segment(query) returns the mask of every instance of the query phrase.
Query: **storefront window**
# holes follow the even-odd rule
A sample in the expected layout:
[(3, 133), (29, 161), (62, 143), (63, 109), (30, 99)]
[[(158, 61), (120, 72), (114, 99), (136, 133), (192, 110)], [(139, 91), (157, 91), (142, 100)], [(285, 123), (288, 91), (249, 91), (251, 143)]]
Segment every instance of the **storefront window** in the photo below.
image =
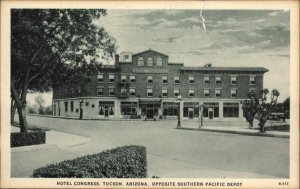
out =
[(122, 115), (137, 115), (137, 102), (121, 102), (121, 111)]
[(163, 115), (166, 116), (177, 116), (178, 114), (178, 104), (170, 102), (167, 102), (163, 103)]
[(219, 117), (219, 103), (209, 102), (208, 103), (204, 103), (203, 113), (203, 117), (209, 117), (209, 114), (211, 114), (210, 116), (212, 117), (210, 118)]
[(223, 108), (223, 116), (226, 117), (239, 117), (239, 103), (224, 103)]
[(199, 103), (190, 102), (186, 102), (185, 104), (184, 102), (183, 113), (183, 117), (187, 117), (192, 118), (196, 117), (197, 119), (199, 116)]

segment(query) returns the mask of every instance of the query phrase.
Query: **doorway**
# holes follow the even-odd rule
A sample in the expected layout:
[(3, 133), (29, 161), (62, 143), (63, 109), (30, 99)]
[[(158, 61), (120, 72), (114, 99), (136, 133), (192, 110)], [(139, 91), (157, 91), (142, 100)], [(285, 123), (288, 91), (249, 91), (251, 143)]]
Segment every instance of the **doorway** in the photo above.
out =
[(104, 109), (104, 116), (107, 117), (109, 116), (109, 110), (108, 106), (105, 106)]
[(193, 119), (194, 117), (194, 108), (188, 108), (188, 117), (189, 119)]
[(209, 108), (208, 113), (209, 119), (213, 119), (214, 115), (214, 113), (213, 108)]

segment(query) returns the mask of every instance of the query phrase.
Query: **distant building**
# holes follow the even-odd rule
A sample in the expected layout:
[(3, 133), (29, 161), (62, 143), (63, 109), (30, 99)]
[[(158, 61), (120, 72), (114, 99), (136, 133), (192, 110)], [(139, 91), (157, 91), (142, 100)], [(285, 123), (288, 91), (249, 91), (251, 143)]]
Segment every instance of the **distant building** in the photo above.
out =
[(183, 109), (181, 110), (184, 118), (188, 119), (199, 118), (200, 107), (203, 107), (203, 114), (205, 119), (232, 119), (243, 118), (242, 104), (240, 102), (247, 99), (247, 95), (250, 90), (258, 90), (263, 89), (263, 74), (268, 71), (266, 68), (258, 67), (213, 67), (211, 63), (201, 67), (194, 67), (186, 66), (182, 63), (172, 63), (168, 61), (169, 56), (151, 49), (146, 51), (135, 54), (129, 53), (122, 53), (115, 56), (115, 65), (111, 65), (103, 66), (102, 71), (93, 77), (91, 82), (85, 84), (84, 86), (76, 85), (63, 86), (53, 89), (53, 116), (64, 117), (70, 117), (88, 119), (95, 119), (104, 118), (109, 119), (132, 118), (138, 119), (142, 117), (152, 118), (155, 116), (165, 119), (171, 119), (177, 117), (179, 110), (179, 105), (175, 102), (176, 96), (181, 95), (183, 99)]

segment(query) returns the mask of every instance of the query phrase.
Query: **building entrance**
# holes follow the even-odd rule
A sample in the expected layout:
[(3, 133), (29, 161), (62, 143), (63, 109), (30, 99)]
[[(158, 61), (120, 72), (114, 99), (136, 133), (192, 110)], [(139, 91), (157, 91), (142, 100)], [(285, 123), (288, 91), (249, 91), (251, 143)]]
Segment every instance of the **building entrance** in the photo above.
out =
[(189, 119), (193, 119), (194, 117), (194, 109), (193, 108), (189, 108), (188, 111), (188, 117)]
[(159, 105), (153, 104), (145, 104), (147, 105), (142, 105), (141, 108), (142, 114), (146, 116), (147, 119), (153, 119), (155, 115), (156, 117), (158, 114), (158, 110), (160, 107)]

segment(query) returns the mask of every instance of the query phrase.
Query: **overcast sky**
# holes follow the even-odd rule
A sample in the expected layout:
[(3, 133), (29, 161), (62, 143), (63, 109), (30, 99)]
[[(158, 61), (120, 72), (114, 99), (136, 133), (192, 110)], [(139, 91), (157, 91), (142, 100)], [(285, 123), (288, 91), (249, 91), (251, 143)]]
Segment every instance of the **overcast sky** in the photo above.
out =
[(246, 67), (253, 66), (266, 67), (269, 71), (264, 78), (264, 88), (278, 88), (281, 94), (279, 101), (283, 101), (289, 94), (290, 83), (289, 79), (290, 75), (290, 52), (290, 15), (289, 11), (277, 10), (207, 10), (203, 9), (202, 14), (205, 20), (206, 33), (202, 25), (202, 20), (200, 16), (200, 10), (107, 10), (108, 15), (95, 22), (96, 24), (103, 27), (116, 39), (118, 47), (118, 53), (123, 52), (128, 52), (137, 53), (151, 48), (152, 49), (169, 55), (169, 62), (181, 62), (188, 66), (201, 66), (207, 63), (212, 63), (213, 66), (237, 66)]

